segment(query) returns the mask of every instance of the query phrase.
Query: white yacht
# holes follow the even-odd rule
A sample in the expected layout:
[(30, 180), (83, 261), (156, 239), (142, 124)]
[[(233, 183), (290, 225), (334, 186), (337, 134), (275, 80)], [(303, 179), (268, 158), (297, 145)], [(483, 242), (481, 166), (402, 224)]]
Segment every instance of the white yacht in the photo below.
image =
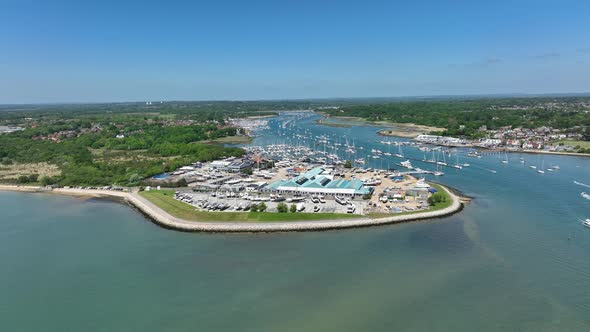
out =
[(583, 198), (590, 200), (590, 194), (586, 193), (587, 192), (582, 192), (581, 195)]
[(589, 227), (590, 229), (590, 218), (588, 218), (583, 221), (583, 225), (586, 227)]
[(413, 169), (413, 167), (410, 161), (411, 160), (407, 160), (400, 163), (401, 166), (406, 168), (409, 169)]
[(372, 179), (363, 179), (361, 180), (365, 186), (377, 186), (381, 184), (382, 183), (381, 179), (376, 179), (370, 178)]

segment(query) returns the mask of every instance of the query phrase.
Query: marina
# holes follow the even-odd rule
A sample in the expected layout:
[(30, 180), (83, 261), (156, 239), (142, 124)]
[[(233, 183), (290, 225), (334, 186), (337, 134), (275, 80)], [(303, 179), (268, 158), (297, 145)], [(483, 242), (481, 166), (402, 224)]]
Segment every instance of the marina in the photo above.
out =
[(0, 332), (588, 332), (590, 326), (590, 1), (227, 1), (2, 1), (0, 69)]
[[(423, 174), (426, 179), (457, 189), (474, 200), (459, 213), (427, 221), (340, 231), (270, 234), (211, 235), (164, 231), (127, 206), (102, 200), (0, 192), (0, 204), (6, 217), (2, 224), (5, 236), (2, 242), (6, 272), (0, 275), (3, 284), (10, 284), (0, 300), (6, 326), (23, 326), (23, 314), (32, 311), (43, 313), (27, 324), (32, 331), (56, 324), (56, 317), (67, 317), (70, 325), (82, 328), (97, 317), (92, 311), (84, 310), (63, 291), (75, 288), (86, 302), (97, 304), (110, 318), (99, 325), (106, 330), (141, 328), (146, 331), (156, 331), (160, 320), (177, 322), (179, 330), (199, 327), (210, 330), (239, 330), (246, 324), (261, 332), (286, 328), (283, 312), (297, 312), (292, 325), (320, 329), (328, 324), (343, 331), (397, 329), (416, 331), (432, 330), (424, 315), (438, 322), (438, 328), (459, 331), (497, 331), (499, 325), (522, 330), (557, 330), (584, 331), (590, 327), (586, 314), (590, 305), (584, 289), (590, 289), (588, 253), (590, 249), (590, 229), (583, 223), (590, 217), (589, 202), (580, 195), (588, 190), (590, 162), (587, 158), (564, 156), (477, 152), (472, 149), (456, 149), (460, 163), (471, 164), (461, 169), (440, 166), (445, 175)], [(436, 164), (420, 161), (431, 158), (434, 146), (410, 144), (411, 140), (401, 139), (404, 158), (366, 158), (372, 149), (388, 152), (388, 145), (379, 143), (378, 128), (357, 126), (349, 128), (315, 125), (313, 116), (282, 126), (289, 114), (267, 119), (269, 128), (260, 131), (251, 146), (280, 145), (316, 147), (309, 139), (275, 135), (295, 125), (302, 127), (298, 131), (346, 143), (345, 137), (354, 137), (354, 148), (366, 164), (357, 166), (357, 178), (373, 176), (369, 169), (400, 174), (414, 171), (394, 164), (409, 160), (413, 167), (436, 172)], [(238, 183), (272, 182), (279, 173), (265, 168), (261, 159), (261, 170)], [(312, 206), (338, 205), (348, 210), (334, 199), (308, 196), (304, 213)], [(222, 190), (224, 198), (211, 198), (211, 193), (189, 191), (213, 201), (226, 202), (236, 199)], [(43, 284), (22, 282), (42, 271), (46, 274)], [(148, 311), (159, 317), (140, 326), (136, 323)], [(546, 167), (560, 166), (542, 175), (528, 165), (541, 167), (543, 159)], [(167, 178), (174, 178), (192, 172), (208, 173), (198, 167)], [(359, 320), (359, 302), (370, 313)], [(248, 223), (249, 228), (273, 227), (267, 223)], [(112, 302), (113, 286), (122, 299)], [(408, 218), (412, 215), (391, 213), (392, 218)], [(281, 168), (294, 167), (286, 161), (275, 164)], [(455, 163), (457, 157), (446, 154), (445, 161)], [(230, 306), (235, 319), (224, 319)], [(345, 162), (346, 151), (338, 151), (340, 161)], [(223, 228), (223, 223), (208, 223), (211, 228)], [(315, 166), (338, 167), (328, 163), (309, 164)], [(344, 221), (361, 224), (363, 217)], [(323, 293), (323, 302), (311, 301)], [(59, 265), (51, 260), (58, 253)], [(404, 287), (392, 287), (392, 280)], [(389, 199), (377, 194), (375, 200)], [(410, 304), (419, 297), (419, 306)], [(399, 149), (391, 144), (391, 154)], [(51, 243), (52, 251), (42, 249)], [(26, 265), (19, 257), (27, 255)], [(159, 303), (146, 308), (144, 303)]]

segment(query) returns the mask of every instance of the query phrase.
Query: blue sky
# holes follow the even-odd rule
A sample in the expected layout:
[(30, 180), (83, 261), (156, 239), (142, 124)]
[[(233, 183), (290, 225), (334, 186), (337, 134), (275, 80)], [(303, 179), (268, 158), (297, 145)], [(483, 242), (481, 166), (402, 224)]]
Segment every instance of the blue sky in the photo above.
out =
[(81, 102), (165, 100), (262, 99), (525, 93), (553, 93), (590, 92), (590, 1), (503, 0), (485, 1), (418, 0), (414, 1), (334, 1), (330, 0), (218, 1), (58, 1), (0, 0), (0, 103)]

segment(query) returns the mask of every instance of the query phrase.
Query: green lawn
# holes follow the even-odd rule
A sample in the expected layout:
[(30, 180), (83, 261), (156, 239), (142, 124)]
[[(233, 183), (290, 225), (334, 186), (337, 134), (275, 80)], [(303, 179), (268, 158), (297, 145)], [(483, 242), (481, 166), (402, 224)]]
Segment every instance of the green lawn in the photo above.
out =
[(252, 138), (248, 136), (241, 135), (239, 136), (228, 136), (215, 139), (212, 140), (202, 141), (199, 143), (210, 144), (244, 144), (252, 142)]
[(327, 213), (289, 213), (267, 212), (218, 212), (200, 211), (188, 204), (173, 199), (174, 191), (170, 190), (161, 190), (159, 191), (147, 191), (140, 192), (140, 195), (147, 199), (173, 216), (187, 220), (212, 222), (216, 221), (221, 222), (272, 222), (295, 221), (318, 220), (324, 220), (350, 218), (359, 218), (358, 215), (349, 214)]
[(383, 218), (393, 216), (404, 215), (435, 211), (443, 209), (448, 207), (452, 205), (452, 199), (448, 194), (440, 185), (431, 183), (431, 186), (435, 188), (446, 197), (446, 201), (442, 202), (430, 207), (426, 210), (412, 211), (403, 212), (399, 213), (384, 213), (380, 212), (370, 213), (367, 216), (373, 219)]
[(566, 140), (561, 140), (556, 142), (557, 143), (563, 144), (565, 145), (574, 147), (578, 146), (581, 148), (586, 149), (590, 149), (590, 141), (584, 141)]

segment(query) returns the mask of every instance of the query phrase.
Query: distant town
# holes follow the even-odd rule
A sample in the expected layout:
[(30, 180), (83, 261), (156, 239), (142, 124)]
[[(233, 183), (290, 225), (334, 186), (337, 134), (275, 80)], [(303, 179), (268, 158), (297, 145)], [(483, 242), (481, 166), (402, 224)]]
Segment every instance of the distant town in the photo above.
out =
[(579, 141), (583, 140), (584, 136), (582, 134), (574, 132), (565, 132), (562, 130), (544, 126), (532, 129), (519, 127), (514, 128), (511, 126), (502, 127), (497, 130), (490, 130), (484, 125), (478, 130), (486, 136), (475, 140), (469, 139), (444, 136), (422, 134), (417, 136), (414, 140), (424, 143), (446, 146), (462, 146), (477, 147), (489, 149), (497, 149), (502, 148), (517, 151), (535, 151), (562, 152), (569, 152), (574, 153), (581, 149)]

